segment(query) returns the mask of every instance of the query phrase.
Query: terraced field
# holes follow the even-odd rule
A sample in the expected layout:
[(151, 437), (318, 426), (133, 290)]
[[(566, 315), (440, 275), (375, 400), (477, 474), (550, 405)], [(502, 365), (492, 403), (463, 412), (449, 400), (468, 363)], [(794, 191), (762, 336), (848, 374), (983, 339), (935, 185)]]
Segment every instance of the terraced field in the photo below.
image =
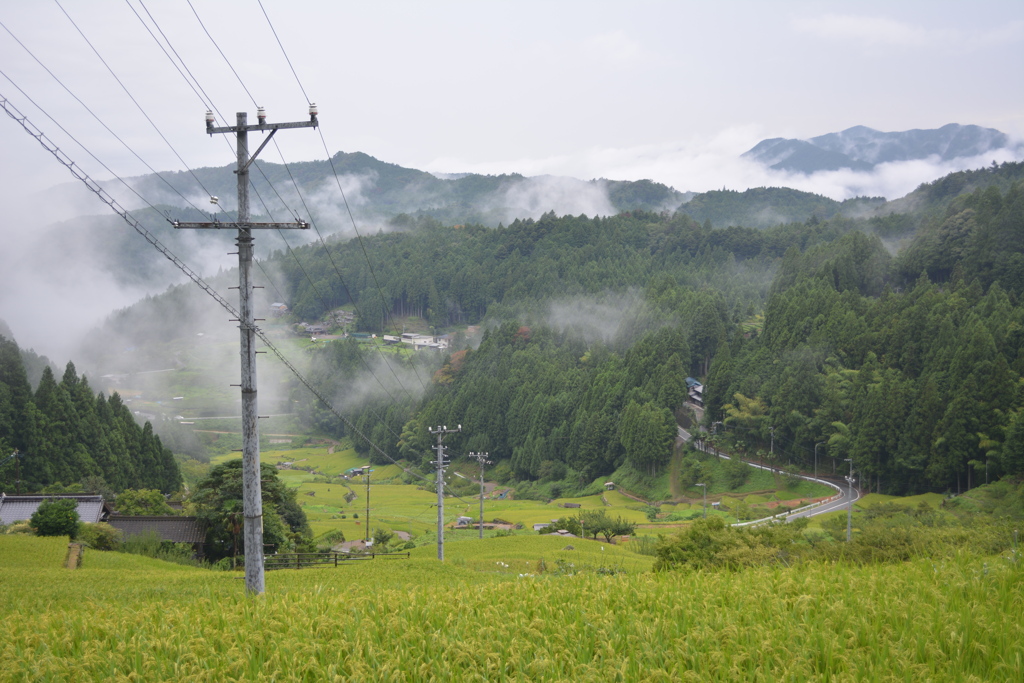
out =
[(67, 540), (0, 535), (0, 681), (188, 680), (361, 681), (608, 681), (1017, 680), (1024, 657), (1024, 626), (1018, 616), (1024, 600), (1024, 569), (1003, 557), (957, 557), (866, 567), (813, 563), (796, 568), (654, 574), (643, 571), (643, 556), (632, 567), (622, 549), (559, 550), (564, 538), (516, 537), (450, 543), (447, 563), (425, 558), (428, 548), (415, 551), (411, 560), (370, 560), (340, 567), (268, 573), (266, 595), (248, 598), (238, 574), (177, 566), (136, 556), (88, 551), (81, 570), (61, 569)]

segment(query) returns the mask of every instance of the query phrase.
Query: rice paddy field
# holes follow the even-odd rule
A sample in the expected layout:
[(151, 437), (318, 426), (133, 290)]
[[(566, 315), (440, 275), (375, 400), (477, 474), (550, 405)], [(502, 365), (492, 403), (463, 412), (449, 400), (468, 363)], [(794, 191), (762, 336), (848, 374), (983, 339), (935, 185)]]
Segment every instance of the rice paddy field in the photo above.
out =
[[(316, 537), (339, 529), (349, 541), (366, 536), (366, 490), (362, 476), (355, 476), (345, 483), (323, 483), (325, 477), (336, 478), (367, 463), (352, 448), (320, 446), (262, 451), (261, 460), (274, 465), (287, 465), (277, 473), (288, 486), (297, 489), (298, 497)], [(586, 510), (603, 509), (610, 517), (620, 517), (638, 525), (638, 534), (655, 535), (660, 532), (670, 532), (702, 511), (702, 491), (691, 492), (696, 503), (683, 502), (662, 506), (660, 518), (651, 523), (645, 511), (645, 504), (617, 490), (580, 498), (564, 498), (551, 501), (519, 500), (502, 485), (486, 496), (484, 517), (487, 522), (497, 521), (520, 526), (531, 532), (534, 524), (545, 523)], [(426, 488), (401, 483), (403, 471), (398, 465), (374, 465), (371, 476), (370, 499), (370, 534), (378, 527), (393, 532), (401, 532), (413, 539), (436, 534), (436, 496), (429, 482)], [(754, 470), (745, 488), (727, 495), (709, 496), (709, 514), (720, 514), (729, 522), (739, 521), (727, 512), (718, 513), (710, 508), (712, 500), (721, 500), (727, 507), (742, 499), (766, 516), (772, 514), (771, 506), (781, 502), (831, 495), (833, 491), (824, 486), (808, 484), (807, 490), (774, 489), (779, 484), (772, 474)], [(453, 527), (457, 516), (467, 516), (476, 521), (479, 516), (479, 498), (471, 494), (445, 497), (445, 524)], [(452, 530), (454, 537), (476, 535), (476, 529)], [(237, 453), (228, 453), (212, 459), (216, 463), (239, 457)], [(580, 508), (566, 508), (565, 504), (577, 504)], [(420, 538), (429, 544), (432, 538)]]
[[(248, 598), (238, 574), (178, 566), (129, 555), (88, 551), (80, 570), (62, 569), (66, 540), (6, 535), (0, 541), (0, 681), (550, 681), (1017, 681), (1024, 666), (1024, 588), (1021, 565), (1004, 557), (969, 557), (861, 567), (810, 563), (796, 568), (653, 574), (638, 564), (610, 574), (596, 569), (613, 565), (623, 550), (592, 543), (580, 558), (587, 568), (559, 566), (557, 540), (523, 536), (448, 543), (448, 561), (441, 565), (419, 548), (410, 560), (373, 560), (332, 568), (269, 572), (266, 595)], [(544, 555), (547, 571), (537, 572), (538, 555)], [(613, 553), (602, 566), (600, 553)]]

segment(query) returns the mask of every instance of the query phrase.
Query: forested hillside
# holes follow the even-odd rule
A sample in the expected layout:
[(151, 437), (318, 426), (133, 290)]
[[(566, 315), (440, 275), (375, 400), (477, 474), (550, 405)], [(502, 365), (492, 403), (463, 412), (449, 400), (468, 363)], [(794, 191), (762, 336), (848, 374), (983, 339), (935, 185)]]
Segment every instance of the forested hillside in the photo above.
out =
[[(20, 463), (22, 491), (37, 491), (56, 484), (70, 485), (86, 481), (91, 485), (120, 491), (127, 488), (155, 489), (170, 493), (181, 487), (182, 479), (171, 451), (163, 447), (149, 422), (140, 427), (117, 393), (108, 398), (94, 393), (84, 376), (79, 377), (73, 364), (69, 363), (59, 384), (49, 366), (45, 366), (37, 389), (33, 392), (16, 342), (0, 336), (0, 455), (4, 459), (0, 471), (0, 487), (9, 493), (14, 491), (17, 467)], [(17, 462), (8, 457), (16, 448), (20, 452)]]
[[(666, 471), (687, 375), (705, 381), (706, 425), (743, 452), (811, 469), (816, 449), (830, 470), (850, 457), (858, 480), (883, 493), (961, 490), (988, 477), (1024, 471), (1024, 435), (1021, 344), (1024, 339), (1024, 231), (1020, 164), (1006, 164), (937, 181), (866, 219), (837, 214), (760, 229), (745, 227), (716, 228), (686, 215), (635, 211), (604, 218), (546, 215), (495, 229), (479, 225), (448, 226), (424, 217), (399, 220), (402, 231), (280, 252), (264, 264), (268, 290), (290, 292), (293, 320), (316, 320), (338, 306), (354, 306), (359, 327), (368, 332), (398, 333), (409, 318), (446, 332), (478, 324), (486, 330), (478, 348), (454, 348), (448, 357), (383, 355), (353, 338), (310, 350), (312, 380), (386, 456), (355, 438), (356, 447), (376, 460), (404, 458), (415, 464), (432, 460), (427, 427), (462, 423), (463, 433), (451, 437), (452, 452), (489, 451), (496, 476), (553, 493), (582, 489), (603, 476), (650, 478)], [(187, 300), (202, 294), (178, 288), (114, 316), (107, 330), (173, 335)], [(337, 436), (354, 433), (336, 416), (297, 388), (292, 397), (309, 427)], [(901, 251), (881, 239), (901, 235)]]
[(957, 490), (1002, 474), (1024, 472), (1024, 383), (1024, 305), (1024, 192), (1019, 182), (1003, 193), (995, 186), (965, 194), (948, 204), (944, 212), (930, 216), (908, 248), (893, 259), (876, 238), (854, 232), (833, 244), (787, 253), (766, 307), (764, 333), (757, 339), (735, 338), (717, 351), (708, 380), (708, 421), (722, 421), (737, 432), (738, 444), (749, 450), (763, 449), (773, 428), (776, 443), (787, 444), (788, 455), (808, 464), (817, 442), (822, 455), (851, 460), (861, 480), (873, 490), (890, 493)]

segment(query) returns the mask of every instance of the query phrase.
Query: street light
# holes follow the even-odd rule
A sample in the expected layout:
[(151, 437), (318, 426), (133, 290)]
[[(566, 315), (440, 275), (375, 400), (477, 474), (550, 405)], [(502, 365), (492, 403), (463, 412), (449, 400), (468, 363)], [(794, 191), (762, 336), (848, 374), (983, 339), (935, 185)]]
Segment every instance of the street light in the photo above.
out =
[(703, 487), (703, 518), (706, 519), (706, 493), (707, 485), (703, 483), (698, 483), (694, 485)]
[(815, 443), (814, 454), (814, 477), (817, 481), (817, 450), (820, 445), (823, 445), (824, 442)]
[(853, 479), (852, 475), (853, 469), (852, 462), (852, 458), (845, 458), (844, 461), (850, 463), (850, 471), (847, 478), (848, 484), (848, 492), (849, 498), (848, 509), (847, 532), (847, 542), (850, 542), (852, 537), (852, 502), (853, 504), (852, 489)]

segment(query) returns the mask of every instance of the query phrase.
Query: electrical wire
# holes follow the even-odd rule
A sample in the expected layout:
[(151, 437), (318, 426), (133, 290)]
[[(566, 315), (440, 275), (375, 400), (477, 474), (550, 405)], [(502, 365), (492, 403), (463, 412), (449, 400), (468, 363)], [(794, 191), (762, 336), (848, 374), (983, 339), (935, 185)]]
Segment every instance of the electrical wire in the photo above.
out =
[(208, 196), (213, 196), (180, 155), (174, 147), (116, 74), (85, 34), (60, 3), (59, 0), (54, 0), (55, 4), (59, 7), (76, 30), (115, 80), (120, 86), (172, 152), (187, 170), (192, 177)]
[(252, 95), (233, 66), (210, 33), (190, 0), (185, 0), (188, 4), (204, 32), (213, 44), (224, 60), (236, 78), (243, 89), (249, 97), (254, 106), (258, 106)]
[[(343, 199), (351, 219), (365, 257), (370, 271), (385, 308), (387, 318), (391, 318), (390, 309), (387, 303), (387, 297), (385, 297), (383, 291), (378, 282), (376, 276), (362, 240), (361, 235), (359, 235), (358, 229), (353, 215), (342, 187), (332, 160), (329, 157), (329, 152), (327, 152), (331, 167), (333, 172)], [(242, 87), (250, 98), (254, 106), (258, 106), (255, 99), (236, 70), (231, 63), (227, 56), (217, 43), (210, 32), (206, 28), (201, 18), (195, 9), (190, 0), (187, 0), (189, 5), (207, 36), (229, 67)], [(308, 215), (310, 215), (310, 222), (316, 231), (319, 238), (324, 247), (325, 251), (345, 289), (350, 299), (355, 303), (351, 296), (351, 294), (348, 290), (347, 285), (345, 285), (344, 280), (341, 276), (340, 272), (337, 268), (329, 249), (327, 247), (319, 230), (308, 209), (296, 183), (295, 185), (296, 191), (306, 210)], [(399, 385), (411, 399), (412, 397), (410, 392), (404, 385), (392, 366), (379, 348), (377, 349), (389, 370), (395, 378)], [(413, 367), (414, 375), (416, 376), (423, 390), (426, 391), (426, 386), (416, 370), (414, 365)], [(373, 371), (370, 369), (371, 374), (384, 389), (383, 384)], [(327, 149), (322, 133), (319, 134), (326, 153)], [(289, 175), (295, 183), (286, 161), (284, 165)], [(300, 87), (305, 95), (305, 91), (301, 87), (301, 83), (298, 80), (298, 77), (293, 68), (293, 75), (295, 75), (296, 79), (300, 84)], [(395, 402), (394, 397), (385, 389), (392, 401)], [(264, 10), (264, 14), (267, 18), (269, 23), (269, 18)], [(389, 427), (389, 431), (394, 432)], [(284, 162), (283, 153), (282, 155), (282, 159)], [(278, 40), (279, 45), (281, 45), (280, 41)], [(278, 148), (279, 154), (281, 150)], [(276, 38), (276, 31), (274, 31), (275, 35)], [(286, 59), (287, 61), (287, 55), (285, 55)], [(275, 147), (277, 144), (275, 140)], [(273, 31), (272, 24), (271, 27)]]
[[(180, 58), (175, 50), (174, 54), (181, 61), (181, 65), (172, 58), (170, 54), (135, 8), (131, 4), (130, 0), (125, 0), (126, 3), (167, 57), (172, 64), (197, 96), (207, 109), (212, 109), (212, 105), (208, 103), (209, 98), (205, 96), (205, 92), (200, 94), (201, 87), (196, 80), (193, 84), (194, 76), (191, 81), (182, 70), (183, 66), (187, 71), (187, 67)], [(173, 51), (173, 48), (161, 29), (157, 23), (153, 20), (154, 25), (167, 42), (168, 47)], [(152, 15), (150, 15), (148, 10), (140, 0), (140, 4), (152, 21)]]
[[(345, 193), (322, 131), (318, 126), (317, 131), (344, 204), (369, 270), (385, 310), (385, 320), (390, 322), (393, 329), (397, 332), (397, 324), (394, 320), (388, 301), (380, 284), (367, 251), (352, 210)], [(262, 4), (261, 0), (258, 0), (263, 13), (285, 59), (288, 64), (303, 95), (309, 103), (309, 98), (278, 34), (268, 14)], [(414, 373), (420, 385), (422, 390), (426, 391), (426, 386), (415, 367), (413, 367)], [(340, 274), (329, 251), (324, 243), (325, 250), (340, 278)], [(322, 243), (323, 239), (317, 231)]]
[[(17, 122), (80, 181), (176, 266), (191, 280), (240, 322), (240, 326), (246, 326), (237, 310), (228, 301), (176, 256), (112, 197), (39, 129), (5, 97), (0, 93), (0, 105), (9, 116)], [(313, 395), (319, 400), (354, 433), (368, 444), (374, 450), (407, 473), (424, 481), (430, 481), (425, 477), (403, 466), (382, 449), (335, 408), (286, 357), (274, 344), (260, 327), (253, 325), (249, 328), (260, 339)], [(124, 184), (122, 179), (105, 165), (99, 162), (109, 172)], [(89, 151), (62, 127), (63, 131), (85, 150)], [(48, 118), (53, 119), (40, 108)]]
[[(0, 25), (29, 55), (42, 68), (74, 99), (105, 129), (134, 156), (186, 203), (200, 213), (207, 213), (197, 207), (166, 179), (151, 166), (115, 132), (58, 77), (0, 20)], [(56, 120), (51, 117), (35, 102), (8, 76), (4, 74), (6, 78), (42, 112), (55, 124), (70, 137), (74, 139)], [(75, 143), (85, 149), (76, 139)], [(141, 199), (140, 195), (129, 187)], [(95, 156), (89, 153), (95, 159), (99, 161)]]
[[(309, 283), (325, 308), (325, 310), (330, 308), (325, 300), (302, 265), (297, 255), (291, 247), (284, 235), (282, 231), (278, 230), (277, 232), (284, 243), (289, 252), (292, 256)], [(249, 93), (248, 89), (245, 86), (237, 72), (233, 67), (227, 57), (217, 44), (210, 33), (206, 30), (201, 19), (196, 11), (194, 7), (192, 7), (193, 12), (196, 16), (207, 35), (218, 51), (228, 64), (232, 71), (238, 79), (244, 89)], [(267, 177), (259, 163), (255, 163), (254, 165), (264, 179), (267, 184), (274, 192), (284, 207), (297, 217), (296, 212), (290, 210), (287, 203), (278, 191), (272, 182)], [(322, 244), (324, 242), (322, 236), (320, 234), (315, 222), (312, 219), (311, 213), (308, 209), (302, 196), (298, 189), (297, 183), (295, 183), (294, 178), (291, 173), (292, 172), (285, 161), (284, 165), (295, 186), (298, 195), (309, 217), (309, 221), (317, 232), (319, 238)], [(140, 0), (140, 3), (147, 12), (147, 14), (153, 22), (175, 54), (181, 62), (190, 75), (192, 73), (173, 47), (166, 35), (159, 26), (159, 24), (153, 16), (148, 11)], [(377, 375), (373, 371), (371, 367), (366, 362), (361, 356), (366, 368), (374, 378), (391, 400), (392, 402), (397, 404), (397, 402)], [(267, 214), (273, 220), (272, 213), (256, 187), (255, 183), (250, 180), (250, 185), (263, 207)], [(280, 296), (280, 290), (269, 276), (269, 275), (263, 267), (262, 263), (257, 260), (256, 262), (261, 271)], [(391, 371), (399, 385), (405, 390), (408, 395), (408, 391), (401, 382), (397, 375), (391, 367), (386, 358), (384, 358), (385, 363)], [(337, 273), (348, 296), (352, 300), (351, 294), (348, 290), (348, 288), (340, 274), (340, 273), (335, 265), (335, 270)], [(371, 409), (371, 413), (379, 420), (387, 426), (387, 422), (385, 421)], [(211, 99), (209, 105), (204, 101), (202, 97), (199, 97), (201, 103), (205, 106), (213, 107), (212, 100)], [(206, 91), (201, 86), (196, 78), (196, 83), (205, 95)], [(329, 251), (324, 243), (324, 247), (332, 261), (333, 266), (333, 257), (331, 257)], [(136, 11), (137, 18), (142, 21), (141, 15), (140, 17)], [(394, 431), (388, 425), (388, 429), (394, 434)], [(218, 111), (218, 115), (223, 119), (223, 115)], [(356, 311), (359, 313), (358, 305), (356, 305)], [(282, 161), (284, 161), (283, 155), (281, 153)], [(156, 39), (150, 31), (151, 36)], [(279, 155), (280, 153), (280, 148), (278, 147)], [(229, 149), (231, 144), (227, 143), (229, 147)], [(277, 144), (275, 140), (275, 148)], [(166, 51), (164, 51), (166, 56), (170, 56), (166, 55)], [(253, 100), (254, 104), (255, 100)]]

